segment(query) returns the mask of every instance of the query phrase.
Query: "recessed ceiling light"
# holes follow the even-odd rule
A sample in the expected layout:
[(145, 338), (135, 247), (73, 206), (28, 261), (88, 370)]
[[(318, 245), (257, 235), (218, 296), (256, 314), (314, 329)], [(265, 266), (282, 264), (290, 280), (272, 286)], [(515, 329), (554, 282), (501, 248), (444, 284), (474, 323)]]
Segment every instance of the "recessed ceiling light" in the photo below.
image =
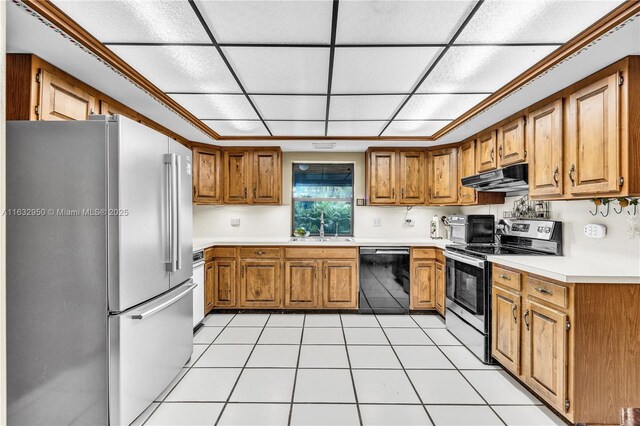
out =
[(314, 149), (323, 150), (329, 150), (335, 148), (336, 143), (312, 143)]

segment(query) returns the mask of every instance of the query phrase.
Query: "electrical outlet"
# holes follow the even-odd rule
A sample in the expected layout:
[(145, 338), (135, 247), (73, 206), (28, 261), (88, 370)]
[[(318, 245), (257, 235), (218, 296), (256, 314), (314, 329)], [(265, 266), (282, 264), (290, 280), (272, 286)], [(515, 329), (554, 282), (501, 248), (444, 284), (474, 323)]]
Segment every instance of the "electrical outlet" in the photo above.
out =
[(404, 226), (407, 227), (414, 227), (415, 225), (415, 220), (413, 219), (408, 218), (404, 220)]
[(373, 227), (381, 227), (382, 225), (382, 223), (381, 218), (378, 217), (373, 219)]
[(590, 238), (595, 238), (600, 239), (605, 237), (606, 233), (606, 227), (605, 225), (597, 224), (587, 224), (584, 228), (584, 235)]
[(240, 219), (238, 218), (234, 218), (232, 219), (231, 220), (231, 226), (238, 227), (240, 226)]

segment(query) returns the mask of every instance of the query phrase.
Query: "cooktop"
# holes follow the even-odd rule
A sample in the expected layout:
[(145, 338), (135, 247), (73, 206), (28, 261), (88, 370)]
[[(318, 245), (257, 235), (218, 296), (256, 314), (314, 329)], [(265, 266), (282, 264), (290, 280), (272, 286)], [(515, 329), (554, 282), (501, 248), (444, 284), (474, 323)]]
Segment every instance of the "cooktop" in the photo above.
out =
[(517, 247), (495, 244), (460, 244), (458, 245), (449, 245), (444, 248), (450, 251), (457, 252), (477, 257), (484, 258), (488, 255), (551, 255), (551, 253), (544, 252)]

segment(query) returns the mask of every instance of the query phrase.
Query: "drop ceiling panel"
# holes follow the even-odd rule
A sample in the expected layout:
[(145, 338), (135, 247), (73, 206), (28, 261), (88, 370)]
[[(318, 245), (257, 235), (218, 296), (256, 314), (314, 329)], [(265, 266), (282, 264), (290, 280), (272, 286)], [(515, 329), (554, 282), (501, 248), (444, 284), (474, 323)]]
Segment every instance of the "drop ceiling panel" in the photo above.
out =
[(325, 121), (267, 121), (267, 124), (274, 136), (324, 136), (325, 126)]
[(221, 95), (191, 94), (174, 94), (170, 96), (181, 104), (197, 117), (201, 119), (220, 119), (243, 120), (250, 120), (259, 118), (244, 95)]
[(368, 96), (331, 96), (329, 119), (332, 120), (386, 120), (390, 119), (400, 104), (406, 97), (406, 95), (372, 95)]
[(247, 92), (254, 93), (326, 93), (328, 76), (329, 54), (329, 48), (241, 47), (225, 47), (223, 50)]
[(324, 43), (329, 44), (331, 34), (332, 0), (312, 1), (261, 1), (196, 1), (198, 7), (215, 37), (219, 43), (289, 43), (293, 44), (308, 43)]
[(487, 97), (488, 95), (439, 94), (427, 95), (421, 95), (415, 94), (407, 103), (397, 116), (399, 120), (405, 119), (414, 120), (432, 120), (436, 119), (441, 120), (445, 119), (450, 120), (454, 119)]
[(225, 136), (270, 136), (264, 125), (261, 121), (245, 121), (241, 120), (235, 121), (226, 121), (203, 120), (204, 123), (215, 131), (220, 135)]
[(421, 86), (418, 92), (494, 92), (556, 49), (555, 46), (455, 46), (450, 48)]
[(556, 0), (495, 1), (485, 1), (457, 39), (455, 43), (564, 43), (623, 2), (621, 1), (600, 0), (594, 1)]
[(336, 48), (334, 62), (332, 88), (332, 93), (407, 93), (411, 91), (429, 66), (443, 48), (427, 47), (373, 47), (371, 48)]
[(119, 1), (99, 1), (55, 0), (54, 4), (79, 24), (102, 42), (150, 42), (154, 43), (187, 42), (211, 42), (187, 1), (135, 1), (131, 0)]
[(451, 121), (393, 121), (385, 130), (382, 136), (430, 136), (448, 124)]
[(242, 93), (236, 82), (214, 47), (210, 46), (128, 46), (116, 45), (109, 48), (162, 90), (166, 92), (211, 92)]
[(377, 136), (380, 132), (386, 123), (386, 121), (342, 121), (338, 122), (328, 122), (328, 136)]
[(281, 96), (253, 95), (251, 98), (265, 120), (324, 120), (326, 115), (326, 96)]
[(474, 1), (343, 1), (339, 4), (337, 43), (365, 44), (436, 43), (447, 43), (465, 18), (473, 6)]

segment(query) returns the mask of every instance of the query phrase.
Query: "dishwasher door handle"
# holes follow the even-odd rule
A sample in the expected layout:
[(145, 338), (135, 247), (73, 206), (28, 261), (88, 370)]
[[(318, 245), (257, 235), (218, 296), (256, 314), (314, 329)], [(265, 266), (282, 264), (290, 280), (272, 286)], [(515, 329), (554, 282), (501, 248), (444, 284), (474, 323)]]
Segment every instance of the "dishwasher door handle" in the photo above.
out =
[(376, 249), (375, 254), (379, 255), (383, 255), (392, 254), (390, 255), (397, 254), (406, 254), (406, 255), (410, 254), (409, 251), (410, 250), (377, 250)]

